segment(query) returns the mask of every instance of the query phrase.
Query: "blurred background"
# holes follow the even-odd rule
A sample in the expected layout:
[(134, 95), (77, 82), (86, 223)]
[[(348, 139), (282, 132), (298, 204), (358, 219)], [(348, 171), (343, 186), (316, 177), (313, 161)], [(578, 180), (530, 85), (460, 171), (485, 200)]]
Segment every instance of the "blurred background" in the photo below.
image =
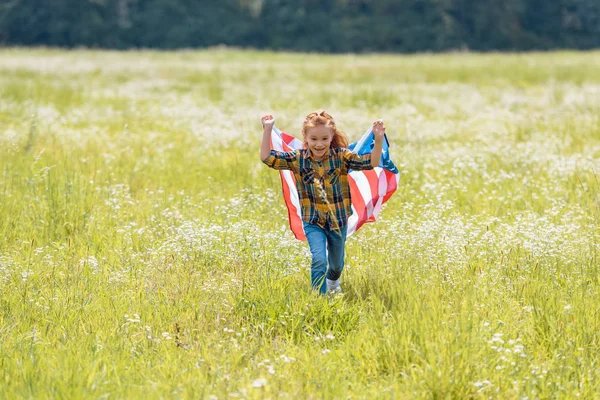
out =
[(464, 50), (487, 51), (509, 51), (567, 49), (588, 49), (600, 47), (600, 0), (287, 0), (0, 0), (0, 46), (45, 46), (123, 49), (130, 48), (155, 48), (162, 49), (199, 48), (222, 45), (245, 48), (341, 53), (354, 52), (415, 52)]

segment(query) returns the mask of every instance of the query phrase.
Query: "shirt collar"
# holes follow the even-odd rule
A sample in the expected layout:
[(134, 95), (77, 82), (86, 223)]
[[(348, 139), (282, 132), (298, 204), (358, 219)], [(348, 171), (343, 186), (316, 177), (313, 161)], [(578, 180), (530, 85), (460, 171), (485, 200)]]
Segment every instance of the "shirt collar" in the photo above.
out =
[[(306, 159), (310, 159), (314, 161), (318, 161), (316, 160), (314, 159), (311, 150), (308, 148), (307, 148), (304, 154), (304, 158)], [(334, 153), (334, 151), (332, 147), (330, 147), (329, 150), (329, 152), (325, 154), (325, 156), (320, 160), (319, 161), (323, 161), (327, 159), (333, 155)]]

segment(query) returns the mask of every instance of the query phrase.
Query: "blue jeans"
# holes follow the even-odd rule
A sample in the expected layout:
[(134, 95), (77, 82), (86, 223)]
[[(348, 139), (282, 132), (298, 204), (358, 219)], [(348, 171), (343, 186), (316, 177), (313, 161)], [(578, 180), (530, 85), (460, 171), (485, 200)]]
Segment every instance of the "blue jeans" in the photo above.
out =
[(338, 280), (341, 274), (344, 266), (344, 252), (347, 230), (347, 226), (344, 226), (340, 231), (324, 229), (317, 225), (304, 222), (303, 224), (305, 235), (307, 239), (312, 256), (311, 273), (311, 283), (313, 288), (319, 290), (322, 294), (326, 293), (326, 278), (330, 280)]

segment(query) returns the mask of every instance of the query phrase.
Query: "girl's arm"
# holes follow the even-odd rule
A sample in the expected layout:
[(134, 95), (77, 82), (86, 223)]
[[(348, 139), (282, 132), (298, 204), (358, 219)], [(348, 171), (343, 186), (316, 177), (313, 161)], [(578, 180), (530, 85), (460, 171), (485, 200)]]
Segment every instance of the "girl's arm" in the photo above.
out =
[(264, 161), (268, 157), (270, 153), (270, 143), (272, 130), (274, 123), (274, 119), (272, 115), (269, 114), (262, 117), (261, 120), (263, 127), (263, 136), (260, 151), (260, 159)]
[(385, 127), (381, 119), (373, 122), (373, 130), (375, 139), (373, 148), (371, 154), (371, 165), (373, 168), (378, 167), (381, 159), (383, 141), (385, 133)]
[(263, 136), (261, 144), (260, 155), (262, 162), (271, 168), (278, 170), (297, 170), (298, 166), (297, 158), (298, 152), (296, 151), (289, 152), (271, 151), (270, 147), (272, 130), (274, 125), (274, 119), (272, 115), (269, 114), (262, 117), (261, 121), (263, 125)]

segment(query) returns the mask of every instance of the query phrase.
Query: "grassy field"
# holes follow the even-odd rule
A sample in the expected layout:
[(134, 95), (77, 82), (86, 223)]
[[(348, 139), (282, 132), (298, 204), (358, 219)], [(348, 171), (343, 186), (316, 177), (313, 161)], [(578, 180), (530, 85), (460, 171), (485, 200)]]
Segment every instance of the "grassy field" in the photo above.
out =
[[(121, 52), (0, 49), (0, 398), (200, 398), (499, 399), (600, 398), (600, 53), (394, 55), (332, 56), (221, 50), (178, 52)], [(304, 115), (318, 108), (327, 109), (353, 141), (378, 117), (386, 121), (392, 157), (402, 174), (398, 191), (385, 206), (377, 222), (364, 227), (348, 239), (342, 297), (319, 297), (309, 291), (309, 254), (307, 244), (295, 240), (289, 230), (278, 174), (259, 162), (260, 115), (274, 113), (278, 127), (298, 136)]]

